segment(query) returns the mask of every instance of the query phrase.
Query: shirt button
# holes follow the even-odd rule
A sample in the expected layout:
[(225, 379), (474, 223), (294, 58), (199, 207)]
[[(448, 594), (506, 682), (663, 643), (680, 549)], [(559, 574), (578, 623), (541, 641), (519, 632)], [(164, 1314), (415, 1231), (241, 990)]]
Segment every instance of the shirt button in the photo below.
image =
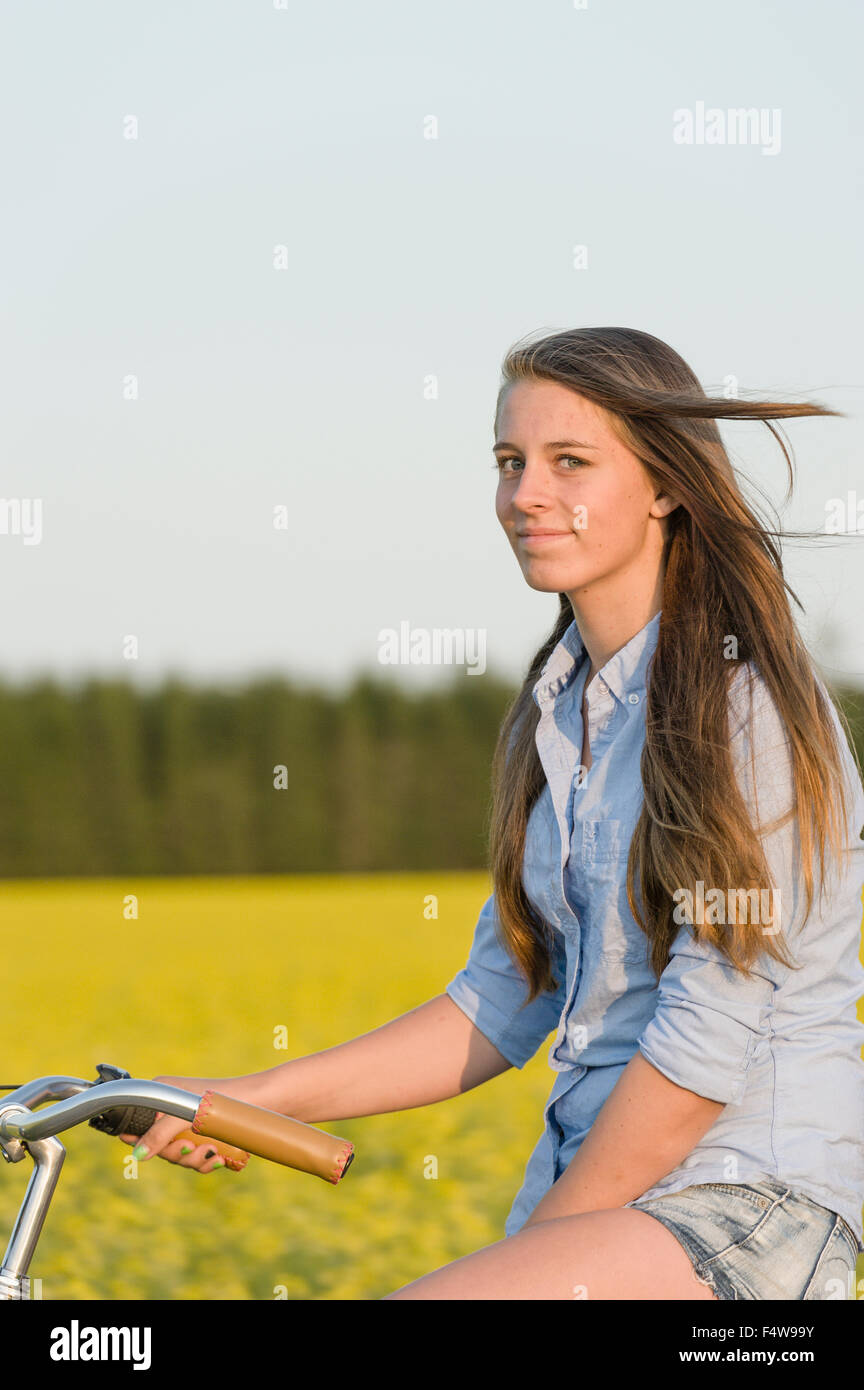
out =
[(636, 692), (628, 694), (628, 699), (629, 703), (634, 704), (638, 704), (639, 700), (639, 696)]

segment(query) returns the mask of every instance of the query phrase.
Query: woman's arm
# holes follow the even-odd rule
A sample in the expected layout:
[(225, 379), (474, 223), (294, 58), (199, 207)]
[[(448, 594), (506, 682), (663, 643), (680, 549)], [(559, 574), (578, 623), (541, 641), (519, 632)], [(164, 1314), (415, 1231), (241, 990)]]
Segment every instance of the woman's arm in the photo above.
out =
[(569, 1215), (620, 1206), (640, 1196), (674, 1168), (685, 1158), (716, 1120), (725, 1104), (698, 1095), (675, 1084), (649, 1063), (638, 1049), (622, 1072), (573, 1160), (536, 1206), (525, 1226)]
[(241, 1080), (252, 1101), (310, 1123), (335, 1123), (340, 1120), (414, 1108), (448, 1099), (488, 1081), (513, 1066), (523, 1068), (558, 1021), (564, 1001), (565, 963), (562, 943), (555, 958), (560, 984), (525, 1006), (526, 982), (499, 940), (494, 894), (489, 895), (480, 910), (467, 963), (448, 984), (445, 991), (405, 1014), (358, 1038)]
[[(290, 1060), (273, 1069), (231, 1078), (200, 1078), (160, 1075), (154, 1079), (200, 1094), (208, 1089), (313, 1124), (335, 1124), (341, 1120), (428, 1105), (464, 1092), (507, 1070), (513, 1064), (501, 1054), (445, 992), (367, 1034), (325, 1050)], [(123, 1142), (136, 1144), (136, 1158), (160, 1155), (168, 1161), (205, 1172), (213, 1171), (205, 1139), (186, 1158), (178, 1138), (188, 1127), (188, 1120), (162, 1113), (141, 1137), (121, 1134)]]
[(506, 1071), (511, 1065), (445, 992), (377, 1028), (354, 1039), (244, 1078), (250, 1100), (310, 1124), (327, 1124), (346, 1119), (420, 1107), (456, 1096)]

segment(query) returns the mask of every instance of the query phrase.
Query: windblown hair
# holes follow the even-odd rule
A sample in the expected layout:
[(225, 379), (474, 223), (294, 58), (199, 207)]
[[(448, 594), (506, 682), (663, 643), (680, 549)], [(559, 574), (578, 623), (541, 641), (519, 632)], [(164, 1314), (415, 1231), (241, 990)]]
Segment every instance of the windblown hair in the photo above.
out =
[[(691, 369), (670, 346), (648, 333), (617, 327), (587, 327), (516, 345), (505, 358), (495, 416), (512, 384), (531, 379), (557, 382), (601, 407), (619, 438), (638, 457), (655, 485), (681, 502), (667, 518), (658, 639), (647, 681), (646, 733), (640, 768), (645, 800), (631, 842), (626, 871), (629, 909), (650, 943), (649, 964), (659, 979), (680, 926), (673, 919), (675, 891), (705, 884), (765, 889), (772, 881), (759, 836), (779, 827), (754, 826), (737, 783), (729, 745), (728, 690), (736, 668), (754, 662), (785, 725), (791, 750), (795, 799), (780, 825), (797, 815), (806, 892), (805, 922), (813, 905), (813, 845), (818, 843), (821, 883), (824, 892), (826, 839), (835, 858), (844, 852), (849, 809), (841, 748), (826, 699), (792, 617), (787, 593), (803, 608), (785, 580), (776, 536), (813, 537), (821, 533), (775, 531), (763, 525), (745, 501), (714, 419), (762, 420), (780, 444), (793, 486), (793, 463), (773, 418), (843, 414), (818, 404), (708, 397)], [(552, 932), (531, 906), (522, 879), (526, 824), (546, 780), (534, 739), (540, 715), (531, 690), (574, 616), (568, 597), (561, 592), (559, 618), (531, 661), (521, 689), (504, 717), (493, 758), (489, 856), (497, 911), (505, 945), (530, 986), (526, 1003), (559, 984), (552, 972)], [(766, 933), (762, 922), (693, 925), (694, 934), (716, 945), (732, 965), (748, 976), (762, 949), (794, 970), (783, 931)], [(728, 636), (737, 637), (737, 660), (725, 655)], [(634, 894), (637, 873), (644, 914)]]

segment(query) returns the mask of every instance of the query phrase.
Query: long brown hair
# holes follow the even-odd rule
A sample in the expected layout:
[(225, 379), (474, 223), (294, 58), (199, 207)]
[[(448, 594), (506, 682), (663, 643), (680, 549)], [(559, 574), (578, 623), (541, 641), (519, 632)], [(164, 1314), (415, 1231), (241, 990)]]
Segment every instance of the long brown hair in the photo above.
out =
[[(569, 387), (608, 412), (609, 424), (639, 459), (658, 488), (681, 502), (669, 516), (663, 556), (662, 614), (647, 686), (646, 733), (641, 763), (644, 802), (627, 857), (627, 894), (631, 912), (650, 943), (649, 964), (659, 979), (678, 928), (673, 918), (673, 893), (697, 883), (765, 887), (772, 882), (765, 854), (735, 779), (729, 746), (728, 687), (737, 666), (754, 662), (787, 729), (794, 771), (795, 800), (779, 825), (809, 806), (812, 817), (798, 815), (808, 917), (813, 903), (812, 844), (818, 843), (823, 893), (826, 836), (835, 857), (843, 852), (848, 809), (841, 747), (810, 657), (795, 627), (786, 592), (803, 608), (784, 578), (777, 536), (816, 536), (817, 532), (786, 532), (765, 527), (745, 501), (714, 419), (761, 420), (779, 442), (794, 485), (792, 459), (772, 419), (843, 413), (817, 404), (708, 397), (688, 364), (668, 344), (645, 332), (617, 327), (586, 327), (515, 345), (505, 357), (495, 423), (506, 391), (519, 380), (549, 380)], [(568, 597), (561, 593), (557, 621), (530, 663), (523, 685), (504, 717), (493, 758), (489, 853), (496, 906), (507, 949), (529, 984), (526, 1003), (559, 984), (552, 975), (552, 930), (535, 912), (524, 890), (522, 871), (527, 820), (546, 780), (534, 740), (540, 715), (531, 690), (574, 616)], [(716, 945), (733, 965), (747, 975), (762, 949), (794, 969), (782, 930), (774, 936), (754, 921), (700, 925), (693, 932)], [(724, 638), (737, 637), (737, 661), (724, 654)], [(637, 872), (645, 916), (633, 894)]]

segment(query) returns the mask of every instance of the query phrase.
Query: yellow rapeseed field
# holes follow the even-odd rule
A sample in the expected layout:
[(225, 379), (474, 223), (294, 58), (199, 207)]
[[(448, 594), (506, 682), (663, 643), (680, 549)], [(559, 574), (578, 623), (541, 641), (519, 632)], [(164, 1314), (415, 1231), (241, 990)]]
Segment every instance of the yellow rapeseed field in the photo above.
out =
[[(94, 1078), (97, 1062), (111, 1062), (139, 1075), (232, 1076), (265, 1069), (367, 1032), (438, 993), (465, 961), (479, 910), (491, 887), (484, 873), (428, 873), (333, 876), (15, 881), (0, 885), (5, 959), (2, 1082), (19, 1082), (51, 1072)], [(375, 1299), (443, 1264), (498, 1239), (542, 1123), (543, 1107), (553, 1079), (543, 1046), (523, 1071), (512, 1070), (467, 1094), (429, 1107), (322, 1126), (355, 1142), (356, 1162), (338, 1186), (252, 1157), (245, 1172), (200, 1176), (156, 1159), (138, 1166), (138, 1178), (127, 1178), (129, 1146), (82, 1125), (64, 1136), (67, 1158), (30, 1272), (46, 1300)], [(0, 1219), (4, 1246), (31, 1168), (28, 1160), (0, 1167)], [(138, 919), (123, 916), (129, 895), (137, 896)], [(427, 916), (430, 894), (437, 900), (437, 917)]]

